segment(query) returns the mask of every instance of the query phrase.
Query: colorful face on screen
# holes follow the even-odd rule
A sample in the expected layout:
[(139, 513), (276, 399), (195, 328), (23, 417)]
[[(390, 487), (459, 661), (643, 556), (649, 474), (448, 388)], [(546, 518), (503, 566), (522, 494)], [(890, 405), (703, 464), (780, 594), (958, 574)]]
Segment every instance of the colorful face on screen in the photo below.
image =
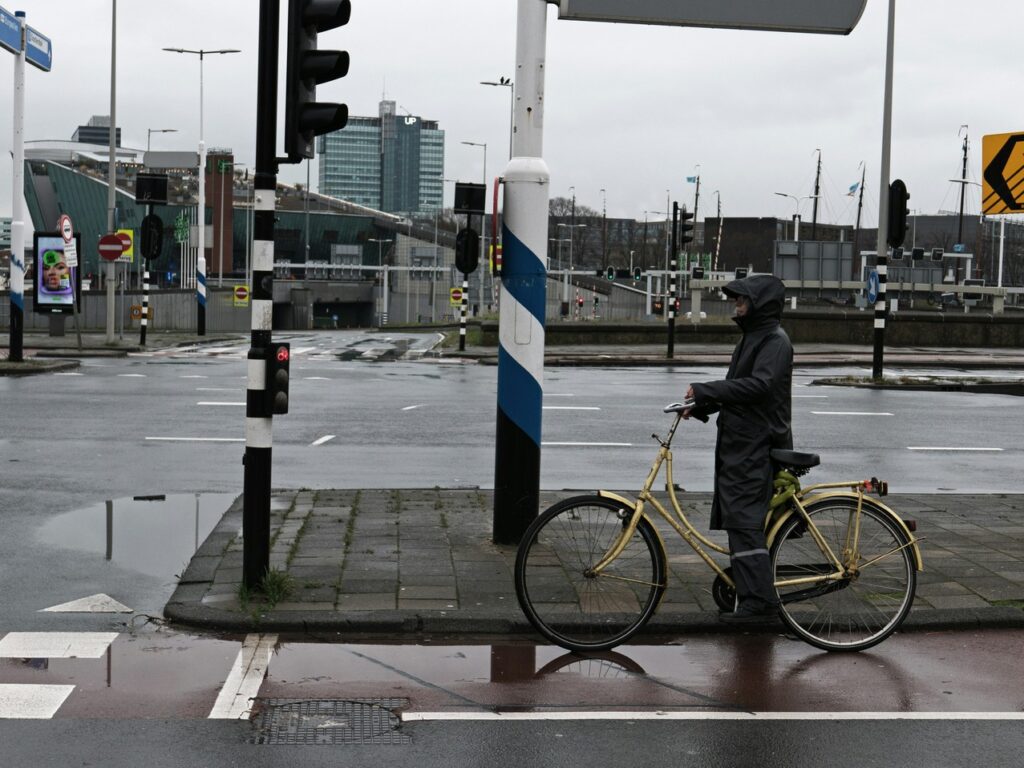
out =
[(76, 268), (68, 265), (62, 238), (48, 235), (36, 237), (35, 260), (36, 270), (36, 302), (41, 308), (48, 307), (50, 312), (60, 308), (65, 311), (71, 311), (73, 296), (73, 288), (76, 278)]

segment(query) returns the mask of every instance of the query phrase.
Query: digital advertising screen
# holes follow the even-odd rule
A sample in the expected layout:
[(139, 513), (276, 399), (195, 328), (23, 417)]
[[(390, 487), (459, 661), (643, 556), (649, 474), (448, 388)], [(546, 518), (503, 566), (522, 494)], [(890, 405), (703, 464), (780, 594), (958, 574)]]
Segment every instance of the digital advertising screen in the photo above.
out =
[[(80, 300), (80, 269), (76, 266), (69, 266), (65, 257), (65, 242), (59, 233), (38, 233), (34, 233), (34, 253), (35, 295), (34, 308), (36, 312), (48, 314), (55, 313), (72, 313), (76, 295)], [(79, 235), (75, 235), (75, 244), (81, 254)]]

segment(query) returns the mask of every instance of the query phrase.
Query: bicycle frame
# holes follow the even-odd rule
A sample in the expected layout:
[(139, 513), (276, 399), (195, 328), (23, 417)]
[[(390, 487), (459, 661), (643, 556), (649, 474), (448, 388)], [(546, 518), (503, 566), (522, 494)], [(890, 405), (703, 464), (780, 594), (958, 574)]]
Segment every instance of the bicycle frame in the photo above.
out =
[[(860, 521), (869, 481), (852, 481), (815, 484), (802, 489), (797, 477), (785, 470), (778, 472), (774, 480), (774, 491), (765, 520), (766, 541), (770, 548), (783, 524), (795, 513), (801, 516), (816, 544), (833, 568), (831, 573), (776, 581), (776, 587), (815, 584), (843, 579), (854, 569), (870, 564), (899, 551), (895, 550), (858, 566)], [(645, 481), (635, 501), (608, 491), (598, 491), (599, 496), (616, 501), (632, 512), (620, 535), (602, 559), (589, 570), (594, 575), (600, 574), (619, 556), (634, 534), (641, 518), (650, 522), (664, 554), (666, 545), (646, 508), (649, 504), (725, 583), (735, 589), (733, 579), (708, 551), (728, 556), (729, 550), (702, 535), (686, 516), (676, 495), (673, 477), (671, 444), (682, 417), (678, 414), (665, 440), (652, 435), (659, 443), (659, 450)], [(838, 555), (833, 551), (810, 517), (805, 506), (829, 498), (856, 499), (856, 507), (852, 512), (842, 553)], [(916, 538), (895, 512), (871, 498), (869, 503), (888, 512), (902, 528), (913, 551), (917, 571), (922, 569), (922, 561)], [(664, 465), (666, 472), (666, 485), (672, 513), (650, 493)]]

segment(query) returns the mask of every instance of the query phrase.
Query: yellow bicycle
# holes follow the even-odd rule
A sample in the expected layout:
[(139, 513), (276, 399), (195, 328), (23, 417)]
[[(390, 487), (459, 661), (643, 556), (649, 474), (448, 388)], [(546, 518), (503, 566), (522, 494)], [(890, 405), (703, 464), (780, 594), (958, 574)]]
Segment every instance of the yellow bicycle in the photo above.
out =
[[(703, 536), (685, 516), (674, 490), (671, 444), (688, 404), (674, 403), (663, 410), (676, 416), (666, 437), (652, 436), (659, 444), (657, 458), (635, 500), (606, 491), (562, 500), (543, 512), (527, 530), (518, 549), (514, 573), (518, 602), (530, 622), (548, 640), (571, 651), (607, 650), (628, 640), (654, 615), (668, 582), (666, 546), (648, 511), (654, 509), (715, 572), (711, 593), (721, 610), (733, 610), (735, 589), (729, 568), (720, 566), (710, 552), (728, 555), (728, 550)], [(887, 494), (887, 484), (877, 479), (816, 484), (801, 488), (799, 477), (821, 462), (816, 454), (774, 449), (770, 454), (777, 468), (774, 491), (764, 523), (783, 621), (804, 641), (828, 651), (857, 651), (876, 645), (895, 631), (910, 611), (922, 562), (913, 521), (906, 521), (868, 493)], [(663, 466), (666, 470), (666, 484), (673, 514), (650, 493)]]

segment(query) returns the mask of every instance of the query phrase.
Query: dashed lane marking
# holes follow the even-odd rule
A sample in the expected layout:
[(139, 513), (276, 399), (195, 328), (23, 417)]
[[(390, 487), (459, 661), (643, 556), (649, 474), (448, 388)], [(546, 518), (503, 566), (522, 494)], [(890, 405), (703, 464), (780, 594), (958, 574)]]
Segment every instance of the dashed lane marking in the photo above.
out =
[(335, 435), (326, 435), (321, 437), (314, 441), (309, 445), (313, 446), (317, 446), (322, 445), (336, 437)]

